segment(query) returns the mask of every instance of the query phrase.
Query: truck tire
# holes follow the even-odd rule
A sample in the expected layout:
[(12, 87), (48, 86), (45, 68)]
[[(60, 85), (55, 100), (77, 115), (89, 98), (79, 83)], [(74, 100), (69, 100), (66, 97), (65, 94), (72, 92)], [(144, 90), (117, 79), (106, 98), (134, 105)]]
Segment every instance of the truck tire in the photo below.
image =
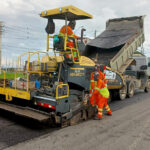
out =
[(134, 96), (135, 89), (135, 85), (134, 82), (130, 81), (128, 82), (127, 83), (127, 97), (130, 98)]
[[(119, 93), (119, 90), (112, 90), (110, 91), (110, 99), (111, 99), (111, 101), (114, 101), (119, 99), (119, 94), (118, 93)], [(109, 101), (109, 100), (108, 100)], [(109, 103), (109, 102), (108, 103)]]
[(148, 79), (146, 85), (145, 89), (143, 90), (147, 93), (150, 92), (150, 79)]
[(119, 90), (118, 91), (117, 95), (118, 94), (119, 101), (120, 100), (124, 100), (126, 98), (127, 94), (127, 85), (126, 84)]

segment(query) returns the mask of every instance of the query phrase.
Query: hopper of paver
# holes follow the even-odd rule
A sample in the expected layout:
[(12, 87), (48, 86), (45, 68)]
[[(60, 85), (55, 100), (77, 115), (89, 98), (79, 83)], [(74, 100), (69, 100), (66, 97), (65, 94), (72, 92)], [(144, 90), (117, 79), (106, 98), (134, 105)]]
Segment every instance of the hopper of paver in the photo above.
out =
[(103, 32), (89, 43), (88, 43), (84, 52), (83, 55), (87, 56), (93, 59), (97, 58), (98, 63), (102, 63), (106, 65), (119, 72), (123, 73), (126, 69), (132, 62), (133, 61), (132, 57), (133, 53), (137, 50), (138, 47), (142, 46), (142, 45), (144, 41), (144, 16), (140, 16), (136, 17), (120, 18), (115, 19), (111, 19), (107, 21), (105, 31)]

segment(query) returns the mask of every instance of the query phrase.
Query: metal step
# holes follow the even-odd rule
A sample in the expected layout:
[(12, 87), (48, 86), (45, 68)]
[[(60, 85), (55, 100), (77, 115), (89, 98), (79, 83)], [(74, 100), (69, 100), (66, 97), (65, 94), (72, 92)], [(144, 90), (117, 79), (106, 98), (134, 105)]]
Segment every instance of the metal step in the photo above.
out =
[(13, 113), (15, 113), (17, 115), (22, 116), (36, 120), (42, 122), (47, 120), (51, 117), (47, 114), (43, 114), (45, 113), (42, 114), (41, 112), (36, 112), (38, 111), (29, 108), (23, 107), (18, 106), (20, 107), (15, 106), (17, 105), (8, 104), (0, 102), (0, 109), (3, 110)]

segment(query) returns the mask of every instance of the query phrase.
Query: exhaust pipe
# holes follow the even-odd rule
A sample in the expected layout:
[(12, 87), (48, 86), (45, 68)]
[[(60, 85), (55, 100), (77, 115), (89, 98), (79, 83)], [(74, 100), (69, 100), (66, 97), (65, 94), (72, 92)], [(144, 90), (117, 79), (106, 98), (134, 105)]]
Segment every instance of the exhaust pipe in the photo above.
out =
[(82, 28), (81, 31), (81, 42), (83, 42), (83, 38), (84, 32), (87, 30), (83, 28)]

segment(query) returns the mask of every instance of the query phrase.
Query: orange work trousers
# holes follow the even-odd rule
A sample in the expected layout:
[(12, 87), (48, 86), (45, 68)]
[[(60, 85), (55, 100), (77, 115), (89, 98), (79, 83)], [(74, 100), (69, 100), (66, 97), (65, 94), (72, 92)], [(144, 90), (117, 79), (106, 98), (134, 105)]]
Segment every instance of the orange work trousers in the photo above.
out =
[(70, 41), (67, 42), (67, 47), (73, 48), (74, 47), (74, 43)]
[(95, 102), (97, 106), (98, 112), (98, 118), (102, 118), (103, 114), (103, 108), (104, 106), (108, 115), (112, 115), (112, 111), (110, 109), (109, 105), (107, 103), (108, 98), (105, 98), (99, 94), (95, 94), (97, 95), (94, 95)]

